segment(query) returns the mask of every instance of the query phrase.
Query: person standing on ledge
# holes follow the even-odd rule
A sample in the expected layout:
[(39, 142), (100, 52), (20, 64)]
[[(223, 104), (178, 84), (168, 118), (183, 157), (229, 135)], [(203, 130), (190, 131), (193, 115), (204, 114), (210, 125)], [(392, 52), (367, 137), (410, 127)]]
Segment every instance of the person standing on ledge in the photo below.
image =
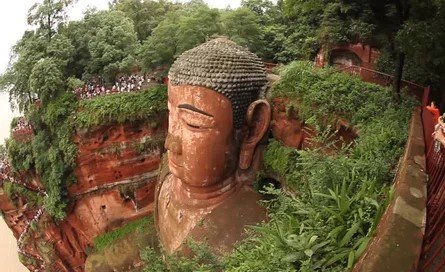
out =
[(168, 151), (168, 164), (170, 172), (159, 184), (156, 196), (156, 222), (161, 244), (167, 253), (184, 252), (188, 250), (185, 242), (189, 239), (199, 242), (204, 242), (217, 254), (225, 254), (232, 250), (235, 243), (244, 237), (246, 226), (258, 223), (267, 218), (265, 209), (257, 203), (262, 197), (251, 187), (260, 160), (257, 146), (268, 131), (271, 117), (270, 104), (264, 100), (259, 100), (259, 95), (266, 87), (267, 82), (264, 64), (256, 55), (224, 37), (219, 37), (183, 53), (174, 63), (169, 72), (168, 100), (169, 116), (169, 127), (165, 146)]
[(426, 109), (434, 116), (434, 120), (436, 123), (439, 122), (440, 114), (439, 110), (436, 106), (434, 101), (431, 101), (431, 104), (426, 106)]

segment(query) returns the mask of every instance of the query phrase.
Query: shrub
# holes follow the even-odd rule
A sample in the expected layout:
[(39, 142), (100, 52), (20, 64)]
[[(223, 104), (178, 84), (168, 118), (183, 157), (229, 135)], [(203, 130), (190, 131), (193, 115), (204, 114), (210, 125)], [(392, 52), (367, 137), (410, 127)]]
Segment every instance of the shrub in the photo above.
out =
[(356, 124), (367, 121), (373, 114), (382, 112), (389, 106), (395, 106), (391, 100), (390, 89), (361, 81), (360, 78), (339, 72), (332, 68), (320, 69), (315, 69), (311, 63), (307, 62), (293, 62), (282, 69), (282, 78), (273, 91), (273, 96), (278, 97), (287, 97), (298, 101), (300, 115), (304, 120), (314, 116), (320, 124), (328, 124), (338, 116), (351, 120), (352, 124)]
[(157, 86), (140, 92), (123, 93), (105, 96), (101, 96), (93, 99), (83, 100), (80, 104), (80, 109), (75, 118), (75, 123), (78, 128), (90, 128), (95, 126), (139, 120), (143, 120), (156, 116), (159, 112), (167, 110), (167, 92), (165, 86)]

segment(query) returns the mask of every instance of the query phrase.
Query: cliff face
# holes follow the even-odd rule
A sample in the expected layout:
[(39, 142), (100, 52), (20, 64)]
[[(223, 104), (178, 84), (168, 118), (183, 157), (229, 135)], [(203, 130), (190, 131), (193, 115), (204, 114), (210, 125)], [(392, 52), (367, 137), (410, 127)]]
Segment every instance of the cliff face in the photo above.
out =
[(341, 149), (343, 145), (353, 144), (354, 140), (358, 137), (358, 132), (347, 120), (340, 118), (337, 119), (336, 123), (332, 125), (332, 131), (325, 141), (331, 143), (330, 147), (326, 147), (325, 143), (319, 142), (315, 139), (318, 133), (315, 127), (307, 123), (299, 116), (298, 109), (298, 104), (293, 103), (287, 98), (280, 97), (273, 100), (272, 115), (271, 130), (273, 138), (279, 141), (285, 146), (300, 149), (306, 149), (323, 148), (323, 152), (330, 153), (335, 152), (335, 150)]
[[(40, 271), (44, 269), (52, 271), (84, 271), (86, 252), (93, 244), (94, 237), (121, 226), (128, 222), (152, 213), (153, 209), (154, 190), (167, 126), (167, 117), (165, 113), (156, 116), (157, 120), (141, 121), (117, 125), (110, 125), (87, 130), (78, 130), (73, 140), (78, 147), (77, 166), (75, 173), (77, 182), (69, 186), (67, 193), (69, 201), (66, 219), (61, 222), (56, 222), (46, 215), (43, 208), (30, 206), (22, 195), (8, 195), (3, 189), (3, 182), (0, 191), (0, 208), (8, 225), (18, 240), (22, 262), (32, 271)], [(24, 173), (20, 185), (44, 197), (38, 177), (29, 173)]]
[(166, 116), (159, 116), (160, 119), (157, 126), (153, 127), (147, 122), (139, 122), (115, 126), (106, 126), (92, 131), (80, 132), (75, 136), (75, 141), (79, 149), (76, 171), (77, 183), (69, 187), (68, 192), (74, 203), (70, 206), (67, 221), (81, 233), (83, 237), (81, 244), (85, 246), (91, 244), (94, 237), (121, 225), (127, 221), (135, 219), (153, 212), (154, 188), (158, 172), (167, 125)]

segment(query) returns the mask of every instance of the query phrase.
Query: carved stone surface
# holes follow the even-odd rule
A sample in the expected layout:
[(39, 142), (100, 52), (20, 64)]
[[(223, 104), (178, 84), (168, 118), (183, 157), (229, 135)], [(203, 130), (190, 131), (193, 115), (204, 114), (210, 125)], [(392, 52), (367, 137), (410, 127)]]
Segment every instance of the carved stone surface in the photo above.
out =
[(225, 38), (218, 38), (188, 51), (178, 58), (170, 71), (169, 100), (169, 131), (165, 145), (168, 151), (168, 162), (170, 173), (160, 183), (156, 202), (157, 222), (161, 244), (167, 252), (181, 251), (187, 253), (186, 241), (190, 239), (207, 243), (216, 254), (224, 254), (233, 249), (233, 244), (243, 238), (245, 227), (266, 219), (265, 209), (259, 206), (260, 195), (252, 189), (251, 185), (255, 175), (255, 162), (260, 154), (257, 147), (269, 128), (271, 112), (268, 102), (263, 100), (257, 100), (260, 92), (267, 84), (263, 65), (258, 57)]

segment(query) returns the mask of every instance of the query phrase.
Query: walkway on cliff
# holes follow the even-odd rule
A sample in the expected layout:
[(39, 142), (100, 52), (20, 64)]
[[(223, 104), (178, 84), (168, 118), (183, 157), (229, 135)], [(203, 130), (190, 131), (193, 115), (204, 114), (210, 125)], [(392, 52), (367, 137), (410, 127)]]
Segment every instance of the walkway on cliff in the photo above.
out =
[[(24, 242), (30, 232), (32, 224), (38, 225), (44, 211), (44, 206), (38, 209), (34, 217), (26, 222), (22, 232), (19, 236), (17, 243), (18, 249), (18, 253), (37, 262), (35, 272), (45, 271), (44, 260), (40, 257), (30, 253), (25, 249), (25, 244)], [(4, 158), (0, 158), (0, 186), (5, 182), (15, 184), (35, 193), (36, 193), (42, 197), (47, 198), (48, 196), (44, 189), (32, 186), (10, 175), (10, 171), (11, 167), (8, 161)]]

